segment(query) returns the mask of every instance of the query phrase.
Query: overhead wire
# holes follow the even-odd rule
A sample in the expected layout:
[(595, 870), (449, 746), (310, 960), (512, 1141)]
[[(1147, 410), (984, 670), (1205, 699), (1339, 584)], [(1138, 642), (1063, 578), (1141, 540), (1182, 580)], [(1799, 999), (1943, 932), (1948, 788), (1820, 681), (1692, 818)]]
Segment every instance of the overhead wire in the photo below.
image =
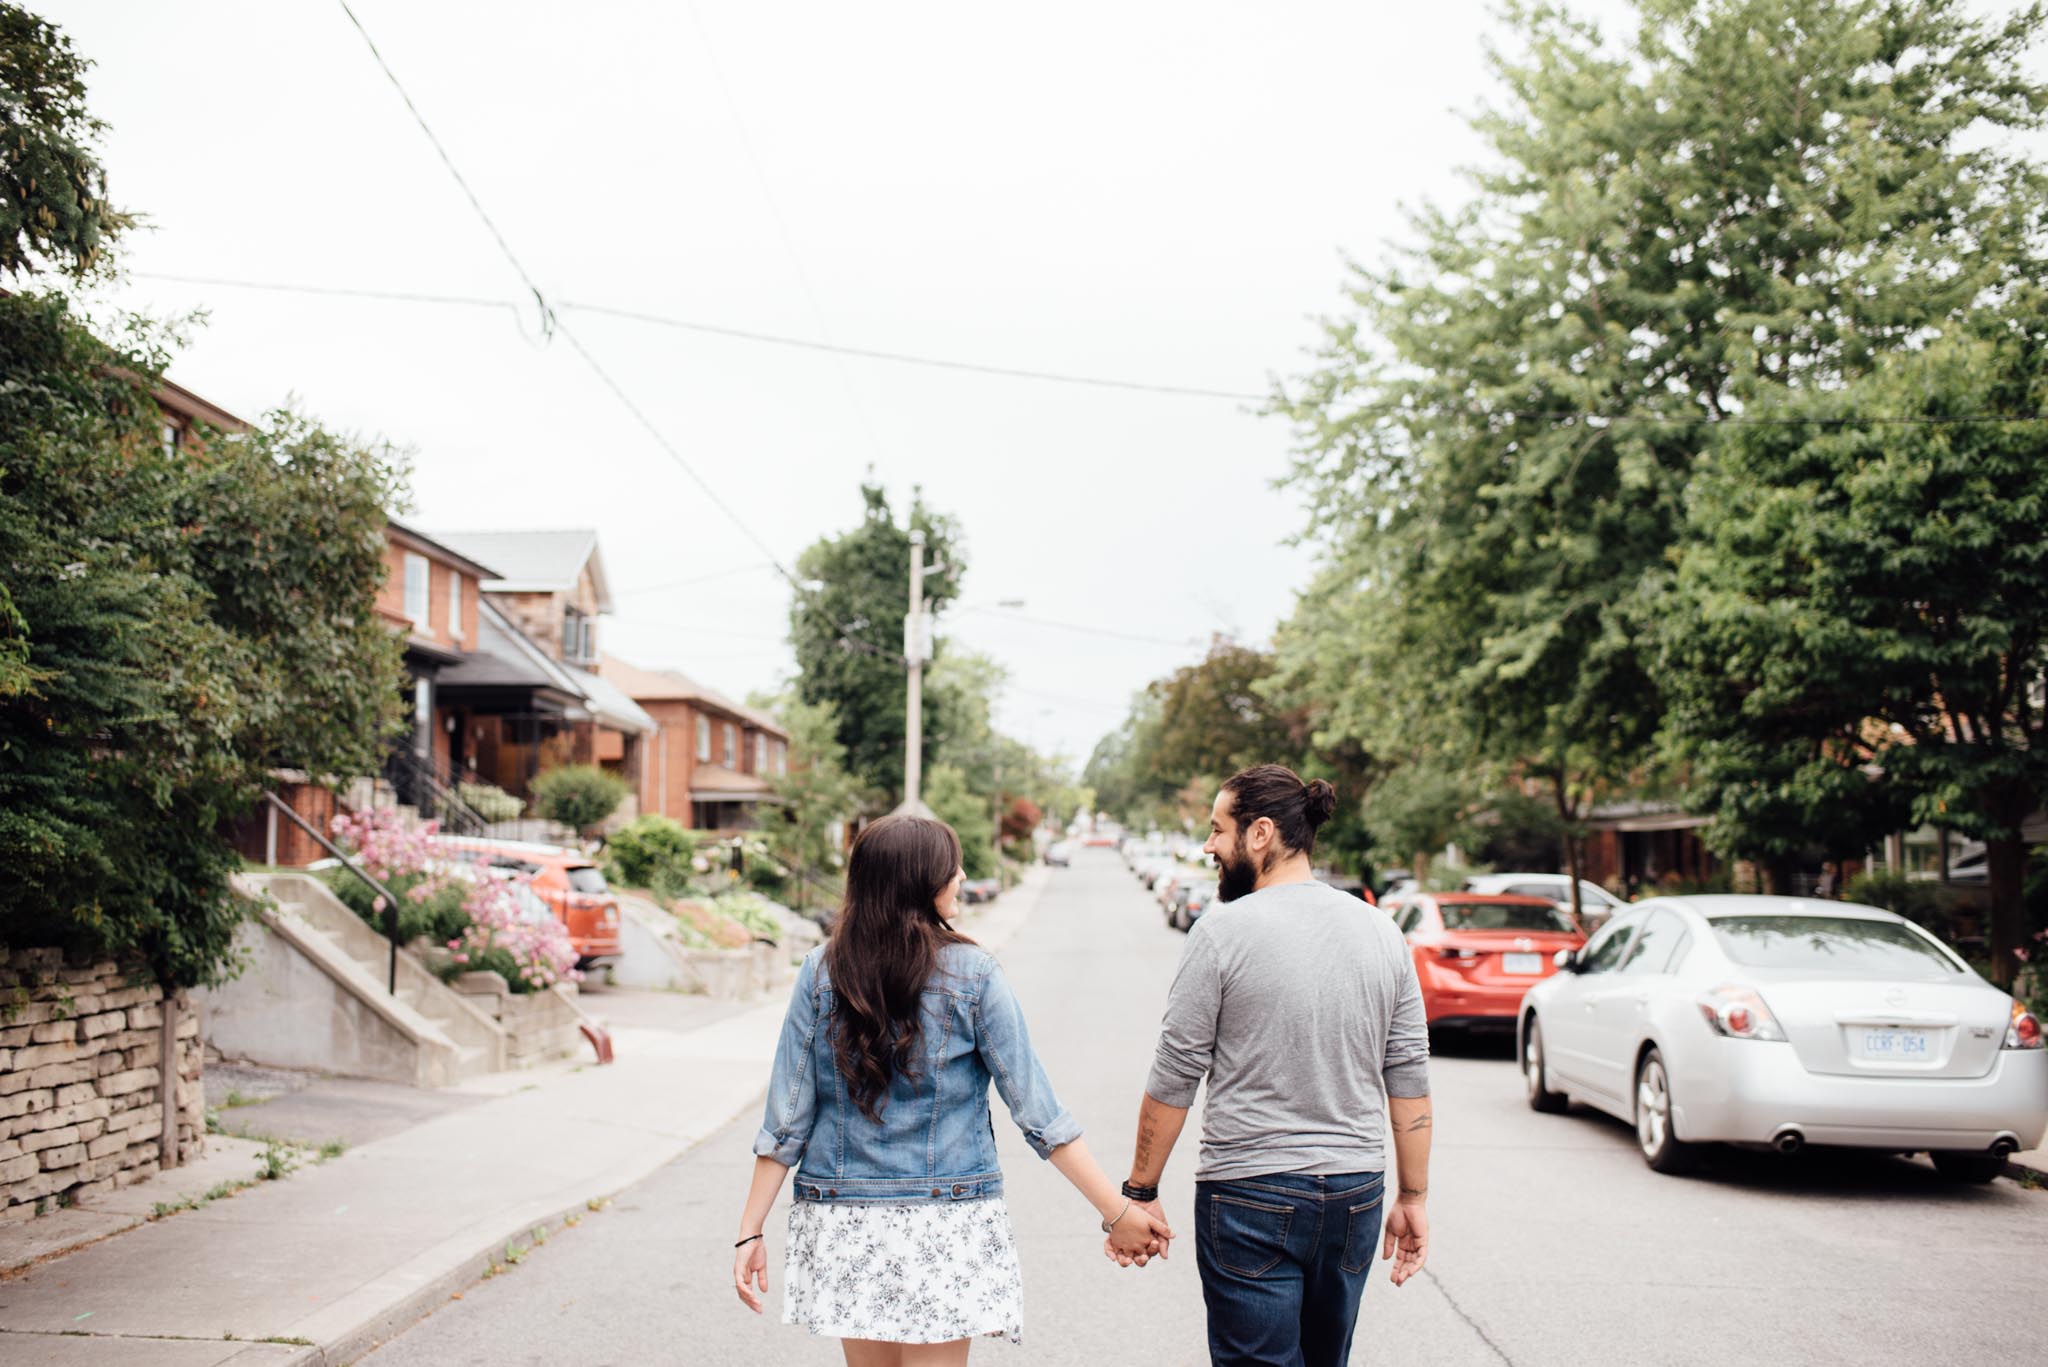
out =
[[(573, 331), (560, 321), (546, 296), (504, 236), (455, 162), (346, 0), (336, 0), (447, 169), (535, 299), (540, 310), (544, 339), (560, 335), (671, 459), (746, 538), (759, 548), (797, 594), (823, 611), (814, 593), (782, 562), (765, 540), (732, 508), (635, 401)], [(826, 620), (832, 624), (842, 647), (901, 662), (904, 656), (855, 637), (850, 629), (827, 613)]]
[[(549, 305), (558, 325), (562, 312), (582, 312), (725, 338), (950, 371), (1162, 395), (1263, 402), (1272, 397), (1249, 392), (1014, 367), (833, 343), (605, 305), (563, 300)], [(1644, 423), (1677, 426), (1921, 426), (2048, 423), (2048, 413), (1970, 413), (1947, 415), (1831, 415), (1825, 416), (1667, 413), (1651, 411), (1608, 413), (1585, 410), (1470, 409), (1434, 411), (1439, 415), (1471, 419), (1588, 424)], [(253, 280), (207, 275), (135, 271), (134, 278), (225, 288), (392, 302), (499, 309), (517, 313), (518, 306), (509, 301), (475, 296)]]

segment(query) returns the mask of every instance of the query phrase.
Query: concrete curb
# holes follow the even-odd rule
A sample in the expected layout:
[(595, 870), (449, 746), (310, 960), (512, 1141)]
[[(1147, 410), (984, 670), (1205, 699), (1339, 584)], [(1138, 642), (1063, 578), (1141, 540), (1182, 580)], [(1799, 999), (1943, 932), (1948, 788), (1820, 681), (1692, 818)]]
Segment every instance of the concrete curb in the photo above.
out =
[[(568, 1219), (586, 1214), (593, 1203), (608, 1201), (692, 1150), (759, 1103), (759, 1089), (745, 1101), (716, 1113), (699, 1135), (656, 1156), (622, 1164), (588, 1183), (588, 1188), (569, 1203), (504, 1222), (500, 1231), (473, 1251), (456, 1254), (442, 1246), (424, 1251), (393, 1276), (400, 1276), (425, 1262), (439, 1265), (419, 1268), (423, 1278), (413, 1290), (366, 1310), (356, 1324), (284, 1360), (291, 1367), (345, 1367), (428, 1316), (457, 1293), (477, 1282), (502, 1260), (507, 1241), (530, 1247), (536, 1228), (551, 1238), (568, 1227)], [(964, 929), (993, 951), (1008, 942), (1033, 912), (1048, 883), (1050, 870), (1034, 865), (1017, 887), (975, 916)]]

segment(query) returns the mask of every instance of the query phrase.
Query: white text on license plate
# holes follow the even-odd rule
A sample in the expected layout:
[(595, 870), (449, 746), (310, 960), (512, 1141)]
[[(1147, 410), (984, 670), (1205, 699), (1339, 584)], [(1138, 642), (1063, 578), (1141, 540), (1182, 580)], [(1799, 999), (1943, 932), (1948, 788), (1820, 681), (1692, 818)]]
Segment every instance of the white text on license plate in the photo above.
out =
[(1540, 976), (1542, 972), (1542, 955), (1534, 953), (1509, 953), (1503, 955), (1503, 971), (1508, 974), (1517, 975)]
[(1867, 1059), (1889, 1059), (1906, 1061), (1923, 1060), (1930, 1056), (1930, 1041), (1928, 1031), (1884, 1027), (1880, 1028), (1867, 1028), (1861, 1031), (1861, 1055)]

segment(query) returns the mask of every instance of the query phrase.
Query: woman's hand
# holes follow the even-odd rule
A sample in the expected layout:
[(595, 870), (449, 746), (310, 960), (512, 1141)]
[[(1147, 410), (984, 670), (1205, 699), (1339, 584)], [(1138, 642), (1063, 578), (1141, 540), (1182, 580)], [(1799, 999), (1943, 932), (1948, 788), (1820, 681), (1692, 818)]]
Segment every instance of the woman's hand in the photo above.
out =
[(763, 1306), (761, 1297), (768, 1289), (766, 1274), (767, 1262), (764, 1240), (758, 1238), (735, 1250), (734, 1281), (736, 1290), (743, 1303), (757, 1314), (762, 1312)]
[(1105, 1242), (1105, 1254), (1126, 1267), (1132, 1265), (1145, 1266), (1151, 1257), (1166, 1258), (1173, 1234), (1157, 1201), (1142, 1203), (1132, 1202), (1127, 1210), (1115, 1224)]

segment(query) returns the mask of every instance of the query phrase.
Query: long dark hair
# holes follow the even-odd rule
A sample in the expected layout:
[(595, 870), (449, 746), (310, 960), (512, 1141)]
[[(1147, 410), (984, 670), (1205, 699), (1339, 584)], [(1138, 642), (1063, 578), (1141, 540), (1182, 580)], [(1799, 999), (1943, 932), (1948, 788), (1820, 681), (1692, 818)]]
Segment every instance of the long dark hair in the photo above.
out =
[(940, 918), (935, 900), (961, 869), (961, 845), (955, 832), (942, 821), (910, 815), (891, 815), (862, 830), (851, 848), (845, 900), (826, 948), (826, 963), (836, 1004), (833, 1039), (835, 1059), (856, 1104), (870, 1120), (879, 1120), (892, 1078), (917, 1076), (921, 994), (938, 965), (940, 951), (945, 945), (973, 943)]

